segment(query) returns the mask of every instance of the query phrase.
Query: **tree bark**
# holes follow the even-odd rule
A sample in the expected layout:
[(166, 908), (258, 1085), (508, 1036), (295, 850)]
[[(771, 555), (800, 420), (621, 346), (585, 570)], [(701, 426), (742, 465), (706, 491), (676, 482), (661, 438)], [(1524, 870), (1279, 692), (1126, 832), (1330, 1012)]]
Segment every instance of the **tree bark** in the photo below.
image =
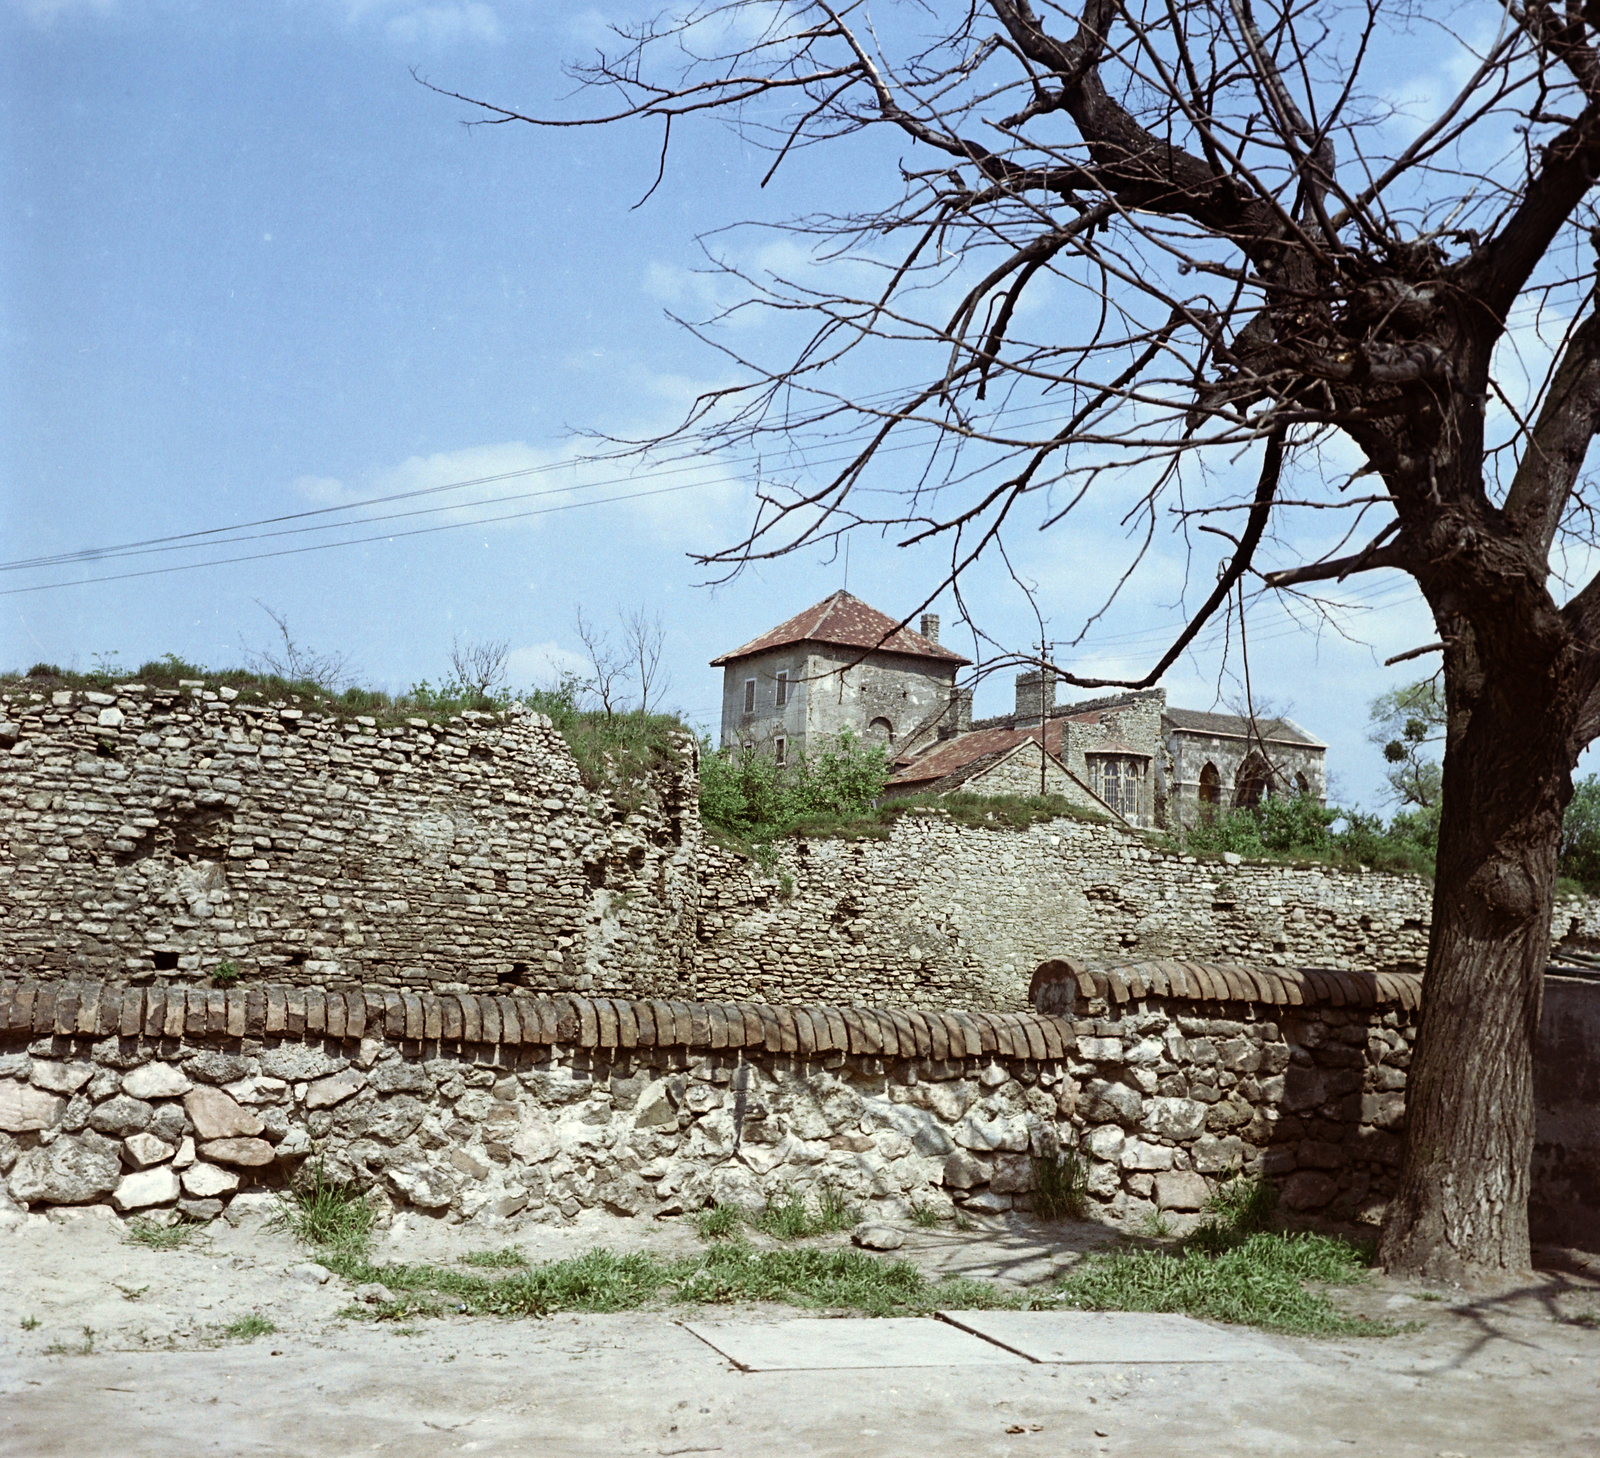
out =
[(1486, 1284), (1530, 1269), (1527, 1206), (1534, 1132), (1533, 1061), (1547, 963), (1562, 812), (1571, 794), (1567, 701), (1558, 660), (1506, 662), (1506, 644), (1488, 672), (1480, 666), (1471, 630), (1463, 623), (1446, 661), (1453, 719), (1447, 736), (1438, 866), (1420, 1030), (1407, 1082), (1405, 1147), (1399, 1189), (1390, 1206), (1379, 1248), (1380, 1262), (1391, 1272), (1462, 1285)]

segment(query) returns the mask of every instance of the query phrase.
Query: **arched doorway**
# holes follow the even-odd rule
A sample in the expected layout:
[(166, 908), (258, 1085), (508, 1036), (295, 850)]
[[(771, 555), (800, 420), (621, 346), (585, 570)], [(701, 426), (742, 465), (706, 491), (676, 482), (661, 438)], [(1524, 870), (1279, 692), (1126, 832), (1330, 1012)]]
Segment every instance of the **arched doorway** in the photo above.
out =
[(1294, 780), (1298, 794), (1303, 796), (1311, 794), (1311, 788), (1309, 780), (1303, 772), (1296, 772)]
[(1203, 767), (1200, 774), (1198, 791), (1201, 819), (1208, 824), (1214, 819), (1221, 801), (1221, 782), (1220, 773), (1214, 763), (1208, 761)]
[(879, 716), (873, 719), (868, 724), (865, 737), (868, 744), (885, 747), (892, 746), (894, 739), (894, 732), (892, 724), (887, 718)]

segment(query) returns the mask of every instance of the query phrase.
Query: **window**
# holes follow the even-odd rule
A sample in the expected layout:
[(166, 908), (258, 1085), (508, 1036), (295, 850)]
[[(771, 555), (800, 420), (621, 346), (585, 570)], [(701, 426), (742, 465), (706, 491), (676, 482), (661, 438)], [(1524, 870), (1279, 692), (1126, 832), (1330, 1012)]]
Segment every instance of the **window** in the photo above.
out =
[(867, 725), (866, 740), (869, 745), (886, 747), (892, 745), (894, 740), (894, 731), (891, 721), (884, 717), (876, 717)]
[(776, 695), (775, 702), (777, 708), (781, 709), (786, 706), (788, 699), (788, 671), (779, 671), (776, 676)]
[(743, 712), (748, 715), (753, 713), (755, 706), (756, 680), (752, 678), (745, 681)]
[(1311, 788), (1310, 783), (1306, 775), (1302, 772), (1296, 772), (1294, 778), (1297, 791), (1302, 796), (1311, 794)]
[(1198, 792), (1201, 809), (1201, 818), (1204, 823), (1210, 823), (1215, 819), (1216, 807), (1221, 803), (1221, 780), (1220, 773), (1214, 763), (1208, 761), (1203, 767), (1200, 774)]
[(776, 765), (781, 766), (786, 765), (786, 751), (787, 743), (786, 738), (779, 736), (774, 740), (774, 760)]
[(1094, 755), (1088, 756), (1094, 788), (1104, 802), (1114, 811), (1130, 820), (1136, 819), (1139, 813), (1139, 787), (1144, 774), (1141, 760), (1130, 756)]

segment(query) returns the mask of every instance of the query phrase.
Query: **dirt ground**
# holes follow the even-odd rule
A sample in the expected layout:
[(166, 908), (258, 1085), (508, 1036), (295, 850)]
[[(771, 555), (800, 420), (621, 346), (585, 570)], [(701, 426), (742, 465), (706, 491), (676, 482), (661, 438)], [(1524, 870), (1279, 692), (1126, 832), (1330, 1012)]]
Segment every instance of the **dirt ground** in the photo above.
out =
[[(681, 1320), (776, 1319), (785, 1308), (685, 1308), (527, 1320), (451, 1317), (398, 1326), (340, 1318), (352, 1295), (337, 1277), (319, 1285), (303, 1248), (263, 1221), (213, 1228), (175, 1251), (130, 1244), (115, 1219), (27, 1220), (0, 1231), (0, 1455), (106, 1455), (493, 1455), (752, 1454), (816, 1455), (1160, 1454), (1164, 1455), (1331, 1454), (1506, 1458), (1600, 1453), (1600, 1258), (1546, 1252), (1537, 1278), (1491, 1297), (1409, 1287), (1378, 1277), (1335, 1298), (1348, 1308), (1414, 1325), (1389, 1339), (1277, 1339), (1300, 1360), (1244, 1365), (1017, 1366), (742, 1373), (682, 1327)], [(577, 1254), (593, 1245), (683, 1253), (701, 1245), (687, 1221), (641, 1222), (595, 1216), (569, 1228), (509, 1230), (504, 1237), (402, 1217), (379, 1238), (376, 1259), (451, 1261), (470, 1250), (513, 1243), (535, 1261)], [(911, 1231), (901, 1252), (932, 1272), (964, 1272), (1029, 1285), (1106, 1238), (1096, 1227), (1045, 1227), (1020, 1219), (965, 1233)], [(224, 1337), (224, 1327), (256, 1313), (277, 1329), (247, 1341)]]

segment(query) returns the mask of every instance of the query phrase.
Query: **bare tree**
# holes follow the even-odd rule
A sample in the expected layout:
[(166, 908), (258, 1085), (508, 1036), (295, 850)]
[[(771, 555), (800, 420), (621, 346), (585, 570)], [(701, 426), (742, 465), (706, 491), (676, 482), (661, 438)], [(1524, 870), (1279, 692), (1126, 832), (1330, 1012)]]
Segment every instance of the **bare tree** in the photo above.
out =
[(272, 619), (281, 640), (281, 646), (257, 649), (242, 644), (248, 666), (255, 672), (280, 678), (292, 684), (307, 684), (330, 694), (336, 694), (349, 684), (355, 673), (349, 654), (339, 653), (319, 653), (314, 648), (296, 641), (289, 630), (286, 617), (258, 599), (255, 603)]
[(584, 680), (583, 687), (597, 698), (609, 721), (623, 705), (622, 685), (631, 663), (629, 652), (612, 641), (608, 632), (583, 616), (581, 605), (574, 609), (574, 627), (589, 660), (592, 675)]
[[(798, 149), (821, 146), (849, 155), (852, 194), (880, 175), (878, 207), (789, 224), (820, 266), (798, 282), (723, 264), (745, 303), (813, 327), (774, 363), (753, 357), (760, 335), (695, 326), (743, 375), (698, 401), (678, 437), (700, 449), (755, 445), (803, 463), (807, 441), (853, 439), (852, 458), (814, 486), (764, 487), (748, 535), (705, 559), (729, 571), (865, 525), (948, 550), (940, 592), (1020, 527), (1070, 526), (1105, 491), (1135, 489), (1128, 583), (1160, 530), (1216, 533), (1228, 543), (1224, 571), (1200, 583), (1170, 646), (1131, 688), (1154, 684), (1239, 584), (1314, 611), (1306, 586), (1385, 568), (1411, 575), (1434, 614), (1448, 695), (1444, 799), (1423, 1023), (1409, 1079), (1405, 1161), (1380, 1248), (1389, 1268), (1460, 1280), (1526, 1268), (1533, 1070), (1562, 814), (1576, 757), (1600, 728), (1600, 579), (1588, 581), (1582, 467), (1600, 419), (1600, 313), (1596, 307), (1592, 189), (1600, 168), (1600, 57), (1591, 5), (1467, 0), (1446, 8), (1408, 0), (953, 0), (878, 12), (816, 0), (732, 0), (649, 21), (578, 72), (601, 107), (557, 125), (648, 120), (660, 136), (662, 178), (674, 124), (710, 112), (772, 152), (769, 182)], [(1397, 62), (1466, 78), (1432, 114), (1414, 121), (1385, 104)], [(882, 451), (904, 438), (927, 454), (900, 500)], [(1096, 689), (1113, 683), (1072, 673), (1070, 660), (1053, 665), (1064, 681)], [(537, 120), (491, 103), (489, 121)], [(1091, 636), (1101, 604), (1066, 649)]]
[(490, 698), (506, 685), (509, 642), (502, 640), (462, 643), (453, 635), (450, 656), (454, 680), (463, 688), (482, 698)]
[(626, 613), (619, 611), (624, 645), (640, 687), (639, 714), (644, 716), (653, 697), (657, 699), (670, 688), (671, 679), (662, 662), (665, 643), (665, 633), (660, 611), (652, 615), (641, 605)]

